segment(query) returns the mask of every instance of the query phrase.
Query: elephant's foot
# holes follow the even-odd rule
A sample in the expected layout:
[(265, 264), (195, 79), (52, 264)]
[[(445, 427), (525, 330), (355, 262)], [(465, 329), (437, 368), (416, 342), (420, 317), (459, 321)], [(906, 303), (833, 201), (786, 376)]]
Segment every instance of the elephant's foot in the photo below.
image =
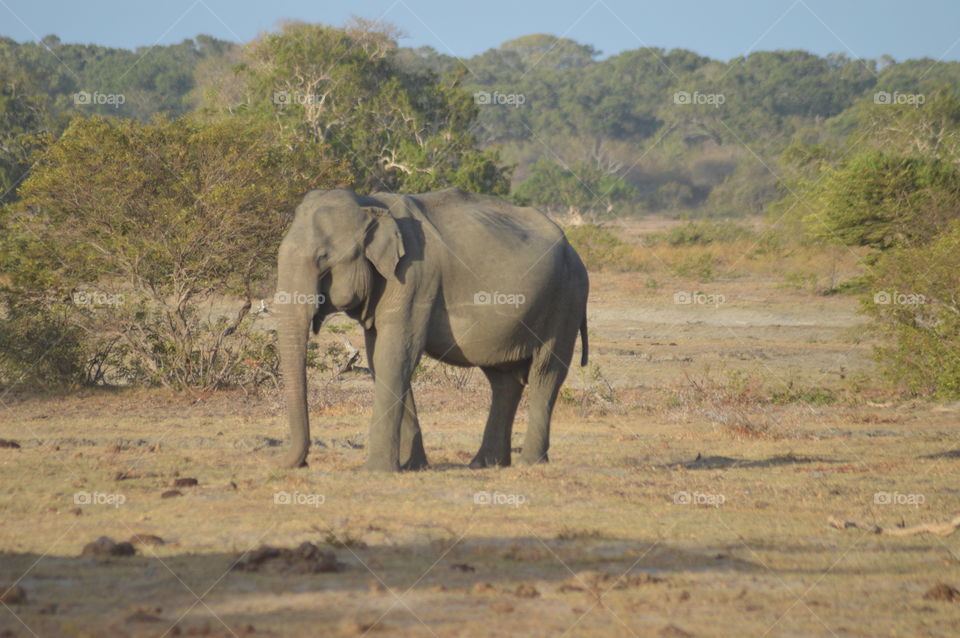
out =
[(303, 468), (308, 466), (306, 459), (307, 455), (307, 451), (288, 451), (280, 456), (276, 463), (276, 467), (284, 469), (292, 469)]
[(400, 465), (400, 468), (404, 471), (418, 471), (426, 469), (428, 466), (428, 462), (425, 453), (422, 449), (420, 451), (412, 454), (408, 460)]
[(484, 450), (480, 450), (469, 464), (469, 469), (481, 469), (498, 466), (503, 467), (507, 467), (511, 465), (511, 460), (509, 455), (503, 456), (485, 452)]
[(417, 424), (412, 435), (408, 435), (406, 430), (401, 438), (400, 451), (400, 466), (403, 471), (417, 471), (427, 468), (428, 463), (423, 445), (422, 436), (418, 425)]
[(520, 458), (520, 464), (526, 466), (540, 464), (549, 462), (548, 454), (545, 452), (539, 454), (535, 453), (529, 454), (522, 452)]

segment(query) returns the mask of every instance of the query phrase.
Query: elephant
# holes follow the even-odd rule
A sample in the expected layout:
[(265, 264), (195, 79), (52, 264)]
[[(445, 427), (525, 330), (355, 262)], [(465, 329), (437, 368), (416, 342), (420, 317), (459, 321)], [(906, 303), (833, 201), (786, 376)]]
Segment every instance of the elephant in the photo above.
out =
[(529, 422), (519, 460), (525, 464), (547, 462), (552, 411), (572, 358), (578, 332), (582, 343), (581, 366), (588, 363), (586, 304), (589, 284), (586, 268), (558, 225), (534, 208), (515, 206), (494, 196), (472, 194), (453, 188), (417, 195), (378, 193), (367, 196), (342, 189), (310, 191), (298, 206), (278, 251), (277, 288), (274, 305), (290, 441), (280, 458), (283, 467), (304, 467), (310, 441), (306, 388), (305, 355), (311, 329), (316, 335), (326, 317), (338, 311), (361, 323), (374, 389), (374, 402), (365, 469), (380, 471), (418, 470), (428, 466), (410, 380), (423, 354), (449, 365), (480, 368), (491, 385), (492, 401), (479, 449), (469, 467), (510, 466), (512, 425), (524, 386), (529, 386)]

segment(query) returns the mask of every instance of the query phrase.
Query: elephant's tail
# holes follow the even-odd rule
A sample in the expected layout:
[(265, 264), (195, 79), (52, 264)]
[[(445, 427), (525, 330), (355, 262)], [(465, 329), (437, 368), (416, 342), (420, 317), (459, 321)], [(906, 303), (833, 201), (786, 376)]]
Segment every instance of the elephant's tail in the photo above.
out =
[(581, 323), (580, 330), (581, 343), (582, 347), (581, 366), (586, 366), (588, 362), (588, 340), (587, 321), (586, 312), (585, 312)]

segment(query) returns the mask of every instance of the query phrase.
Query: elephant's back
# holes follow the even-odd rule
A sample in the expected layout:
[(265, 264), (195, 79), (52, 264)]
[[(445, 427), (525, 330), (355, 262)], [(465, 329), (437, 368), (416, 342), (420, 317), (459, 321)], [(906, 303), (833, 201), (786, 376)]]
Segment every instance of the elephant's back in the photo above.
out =
[(542, 249), (539, 254), (553, 246), (565, 243), (562, 230), (544, 214), (533, 208), (516, 206), (494, 196), (470, 194), (456, 188), (416, 196), (424, 213), (444, 239), (457, 243), (463, 242), (480, 248), (498, 246), (502, 249)]

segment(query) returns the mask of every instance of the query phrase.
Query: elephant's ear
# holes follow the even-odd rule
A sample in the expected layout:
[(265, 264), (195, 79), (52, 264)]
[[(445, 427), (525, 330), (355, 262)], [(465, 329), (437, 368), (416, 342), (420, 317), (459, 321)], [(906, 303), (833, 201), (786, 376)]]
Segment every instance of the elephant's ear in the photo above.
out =
[(396, 278), (395, 270), (399, 261), (405, 253), (401, 234), (395, 220), (385, 208), (373, 207), (363, 207), (372, 217), (366, 236), (365, 255), (370, 260), (381, 275), (386, 278)]

